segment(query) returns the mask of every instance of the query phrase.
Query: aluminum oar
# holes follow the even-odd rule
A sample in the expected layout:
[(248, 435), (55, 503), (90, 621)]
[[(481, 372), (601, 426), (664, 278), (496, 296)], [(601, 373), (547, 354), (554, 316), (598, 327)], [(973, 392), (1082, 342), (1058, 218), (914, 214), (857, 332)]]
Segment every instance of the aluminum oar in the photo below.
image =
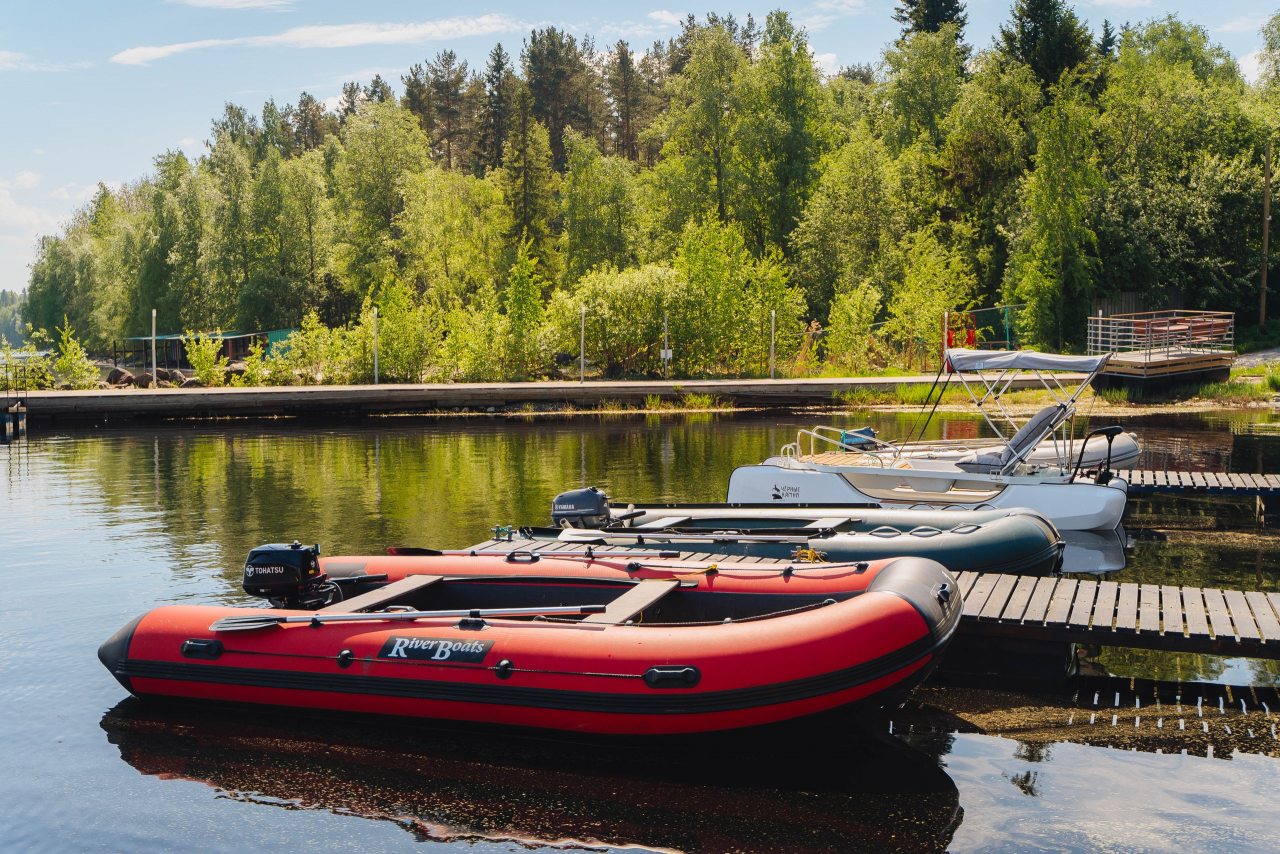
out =
[(430, 618), (469, 618), (591, 614), (605, 612), (606, 605), (595, 605), (510, 608), (382, 612), (343, 614), (322, 614), (286, 616), (267, 614), (223, 617), (209, 626), (211, 631), (234, 631), (253, 630), (293, 623), (307, 623), (313, 625), (342, 622), (387, 621), (411, 621)]

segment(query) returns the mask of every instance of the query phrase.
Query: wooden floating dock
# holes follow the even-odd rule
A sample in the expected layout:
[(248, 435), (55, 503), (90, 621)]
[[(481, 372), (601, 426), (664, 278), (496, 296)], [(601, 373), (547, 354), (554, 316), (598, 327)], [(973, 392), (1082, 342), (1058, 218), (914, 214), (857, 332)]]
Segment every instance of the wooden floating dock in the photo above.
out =
[(1052, 576), (1038, 577), (966, 572), (958, 576), (965, 604), (960, 631), (974, 635), (1132, 647), (1171, 651), (1275, 659), (1280, 658), (1280, 593), (1092, 580)]
[[(898, 385), (931, 385), (937, 379), (933, 374), (897, 377), (813, 378), (786, 379), (609, 381), (605, 380), (488, 383), (381, 384), (377, 385), (128, 389), (68, 391), (30, 391), (24, 398), (32, 421), (88, 420), (109, 422), (139, 419), (186, 419), (283, 416), (350, 417), (383, 414), (437, 413), (461, 409), (484, 412), (519, 411), (524, 407), (595, 407), (607, 402), (640, 406), (650, 397), (676, 402), (688, 395), (708, 395), (719, 402), (740, 407), (801, 407), (838, 405), (842, 396), (856, 391), (893, 391)], [(1033, 377), (1017, 379), (1012, 388), (1039, 388), (1039, 380)], [(1084, 375), (1069, 375), (1065, 379), (1083, 380)]]
[(1271, 497), (1280, 494), (1280, 474), (1165, 471), (1135, 470), (1117, 473), (1129, 483), (1130, 495), (1194, 492), (1219, 495), (1233, 495), (1241, 497)]
[[(1064, 642), (1280, 660), (1280, 593), (1135, 583), (1061, 577), (964, 572), (957, 575), (965, 606), (959, 630), (963, 635), (1037, 641)], [(629, 547), (493, 538), (464, 550), (478, 554), (543, 553), (549, 555), (575, 555), (659, 561), (732, 562), (765, 565), (800, 565), (781, 559), (687, 552), (640, 550)]]

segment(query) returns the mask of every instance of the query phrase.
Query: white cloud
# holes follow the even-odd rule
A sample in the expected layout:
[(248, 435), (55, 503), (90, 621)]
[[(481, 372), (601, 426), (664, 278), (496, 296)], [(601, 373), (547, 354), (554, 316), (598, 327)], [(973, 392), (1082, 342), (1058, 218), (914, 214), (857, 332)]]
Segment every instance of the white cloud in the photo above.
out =
[(1223, 33), (1243, 33), (1247, 32), (1251, 33), (1259, 31), (1265, 22), (1265, 19), (1260, 17), (1241, 16), (1232, 19), (1214, 28), (1214, 32)]
[(0, 71), (63, 71), (80, 69), (89, 67), (90, 63), (86, 62), (64, 63), (48, 63), (35, 61), (29, 55), (20, 52), (5, 50), (0, 50)]
[(69, 201), (78, 205), (86, 202), (94, 196), (97, 191), (98, 184), (85, 185), (74, 182), (70, 182), (56, 188), (49, 193), (49, 197), (61, 201)]
[(1108, 7), (1106, 6), (1125, 8), (1131, 8), (1148, 7), (1152, 5), (1153, 0), (1091, 0), (1090, 5), (1097, 7)]
[(335, 94), (320, 101), (326, 111), (332, 113), (338, 111), (342, 104), (343, 98), (341, 94)]
[(838, 73), (840, 67), (836, 53), (815, 53), (812, 58), (825, 75), (832, 76)]
[(649, 12), (647, 16), (650, 20), (670, 26), (676, 26), (685, 20), (686, 16), (684, 13), (664, 9)]
[(1238, 59), (1238, 63), (1242, 76), (1251, 84), (1256, 82), (1259, 78), (1261, 74), (1261, 50), (1256, 50)]
[(237, 10), (252, 9), (281, 9), (290, 7), (294, 5), (295, 0), (168, 0), (168, 2), (192, 7)]
[(814, 5), (815, 8), (832, 12), (839, 15), (846, 15), (859, 14), (865, 10), (866, 0), (819, 0)]
[(239, 46), (252, 47), (335, 48), (375, 45), (408, 44), (486, 35), (525, 29), (524, 24), (502, 14), (487, 14), (474, 17), (458, 17), (419, 22), (387, 23), (356, 23), (336, 25), (313, 25), (296, 27), (271, 35), (205, 39), (154, 46), (141, 46), (120, 51), (111, 57), (111, 62), (128, 65), (143, 65), (178, 54), (210, 48)]
[(30, 170), (22, 170), (15, 174), (12, 179), (0, 179), (0, 188), (7, 189), (15, 189), (22, 190), (35, 188), (41, 183), (42, 177), (40, 173)]

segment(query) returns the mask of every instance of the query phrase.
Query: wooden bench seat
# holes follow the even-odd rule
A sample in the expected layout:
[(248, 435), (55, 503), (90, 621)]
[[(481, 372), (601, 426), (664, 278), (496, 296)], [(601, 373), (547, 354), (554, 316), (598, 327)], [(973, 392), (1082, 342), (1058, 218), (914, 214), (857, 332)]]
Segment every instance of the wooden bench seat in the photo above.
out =
[(404, 578), (358, 596), (338, 602), (321, 609), (320, 613), (335, 614), (365, 612), (383, 609), (394, 604), (427, 587), (441, 581), (443, 577), (434, 575), (409, 575)]
[(591, 624), (618, 625), (630, 620), (680, 586), (680, 580), (647, 580), (640, 582), (609, 604), (604, 612), (589, 615), (581, 622)]

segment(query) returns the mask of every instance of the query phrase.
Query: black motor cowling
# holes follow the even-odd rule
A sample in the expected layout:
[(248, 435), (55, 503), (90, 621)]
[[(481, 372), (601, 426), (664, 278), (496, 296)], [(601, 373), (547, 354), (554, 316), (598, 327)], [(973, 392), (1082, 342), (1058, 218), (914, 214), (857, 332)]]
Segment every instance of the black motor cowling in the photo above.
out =
[(331, 586), (319, 563), (320, 545), (304, 546), (296, 540), (293, 544), (267, 544), (251, 549), (245, 564), (243, 576), (243, 588), (249, 594), (270, 600), (273, 605), (294, 608), (308, 608), (322, 606), (329, 598)]
[(562, 493), (553, 499), (552, 514), (553, 524), (559, 527), (588, 528), (594, 529), (607, 527), (612, 523), (608, 496), (595, 486), (582, 489), (573, 490)]

